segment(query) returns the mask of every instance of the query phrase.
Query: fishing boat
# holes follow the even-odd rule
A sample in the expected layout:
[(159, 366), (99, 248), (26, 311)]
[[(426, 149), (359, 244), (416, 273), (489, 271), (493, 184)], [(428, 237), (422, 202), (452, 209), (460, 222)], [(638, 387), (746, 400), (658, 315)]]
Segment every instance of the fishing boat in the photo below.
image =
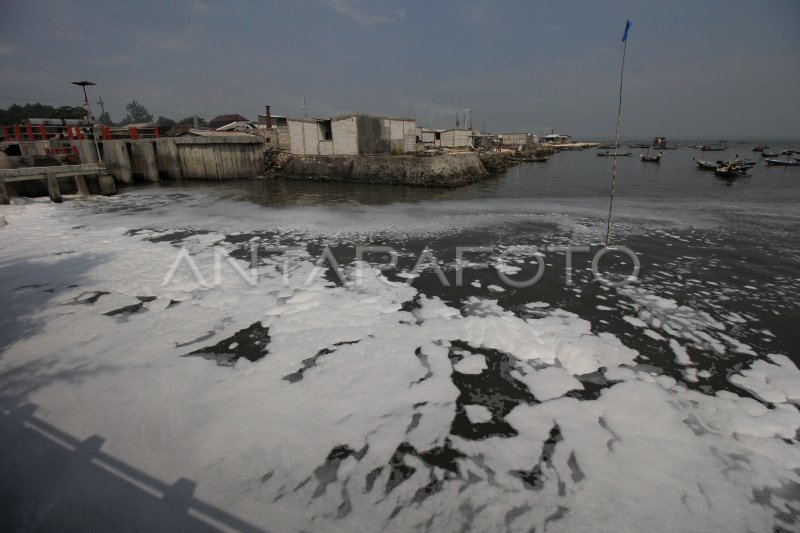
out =
[(663, 155), (662, 153), (655, 154), (657, 155), (641, 154), (640, 157), (642, 162), (649, 162), (660, 163)]
[(770, 147), (767, 145), (758, 145), (752, 149), (752, 151), (757, 152), (762, 152)]
[(715, 170), (725, 162), (721, 161), (714, 162), (694, 159), (695, 163), (697, 164), (699, 168), (706, 170)]
[(746, 169), (741, 166), (738, 161), (732, 161), (724, 164), (716, 168), (714, 171), (717, 176), (728, 177), (735, 177), (742, 176), (746, 175)]
[(800, 160), (796, 159), (787, 159), (783, 160), (779, 159), (764, 159), (764, 160), (768, 166), (800, 166)]
[[(616, 154), (608, 150), (604, 152), (597, 152), (596, 154), (597, 156), (608, 157), (612, 157)], [(625, 153), (617, 153), (616, 156), (619, 157), (630, 156), (632, 152), (629, 152)]]
[(766, 150), (761, 152), (761, 157), (764, 158), (774, 158), (779, 156), (779, 152), (775, 151), (766, 151)]
[(728, 146), (727, 145), (727, 141), (723, 140), (720, 140), (717, 145), (702, 145), (700, 148), (701, 151), (722, 151), (727, 150)]

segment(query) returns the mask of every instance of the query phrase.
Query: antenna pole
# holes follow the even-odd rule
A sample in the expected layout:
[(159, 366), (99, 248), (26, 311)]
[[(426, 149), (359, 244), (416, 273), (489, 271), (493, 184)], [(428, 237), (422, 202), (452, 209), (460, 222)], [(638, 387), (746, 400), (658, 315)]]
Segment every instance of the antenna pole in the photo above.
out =
[[(618, 147), (619, 129), (621, 117), (622, 97), (622, 93), (625, 61), (627, 45), (627, 37), (624, 41), (622, 64), (620, 75), (619, 94), (618, 113), (616, 125), (613, 162), (612, 167), (612, 175), (608, 217), (607, 222), (607, 229), (604, 244), (607, 248), (610, 240), (611, 222), (613, 201), (615, 189), (615, 184), (616, 170)], [(627, 28), (626, 30), (626, 38), (627, 36)]]

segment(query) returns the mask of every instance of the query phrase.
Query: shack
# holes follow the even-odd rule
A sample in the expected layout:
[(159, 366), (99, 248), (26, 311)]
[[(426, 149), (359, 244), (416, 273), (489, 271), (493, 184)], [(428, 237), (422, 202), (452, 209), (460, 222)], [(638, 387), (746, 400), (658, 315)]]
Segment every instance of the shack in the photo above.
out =
[(288, 118), (290, 149), (291, 153), (301, 155), (368, 155), (391, 154), (397, 155), (414, 152), (416, 144), (416, 119), (389, 117), (356, 113), (328, 119), (308, 118)]
[(440, 133), (441, 147), (451, 148), (472, 147), (473, 145), (472, 138), (474, 134), (473, 130), (459, 129), (451, 129), (449, 130), (445, 130)]

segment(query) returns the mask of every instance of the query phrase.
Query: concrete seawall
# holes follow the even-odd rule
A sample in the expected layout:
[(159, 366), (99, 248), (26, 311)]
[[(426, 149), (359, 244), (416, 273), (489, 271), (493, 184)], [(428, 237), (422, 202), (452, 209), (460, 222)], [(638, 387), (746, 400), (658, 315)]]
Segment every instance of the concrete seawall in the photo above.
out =
[[(199, 179), (214, 180), (224, 180), (250, 178), (261, 174), (263, 165), (263, 142), (260, 137), (234, 134), (204, 137), (174, 137), (154, 139), (126, 140), (108, 140), (98, 141), (108, 171), (118, 182), (129, 184), (137, 182), (156, 182), (163, 180)], [(77, 149), (82, 162), (92, 163), (97, 161), (96, 149), (92, 140), (71, 141)]]
[(408, 155), (399, 156), (290, 156), (278, 175), (292, 180), (332, 181), (437, 187), (455, 187), (477, 182), (490, 175), (475, 153), (464, 153), (421, 157)]

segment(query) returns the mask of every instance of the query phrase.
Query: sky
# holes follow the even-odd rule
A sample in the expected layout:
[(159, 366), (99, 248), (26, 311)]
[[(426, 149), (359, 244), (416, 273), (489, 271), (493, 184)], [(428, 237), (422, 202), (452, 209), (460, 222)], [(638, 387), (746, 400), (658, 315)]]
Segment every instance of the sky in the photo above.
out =
[(99, 115), (98, 96), (114, 121), (124, 118), (126, 104), (135, 99), (154, 115), (178, 119), (193, 115), (209, 118), (219, 114), (238, 113), (254, 121), (268, 103), (275, 115), (302, 116), (305, 96), (310, 116), (325, 118), (355, 111), (415, 118), (420, 126), (454, 128), (457, 114), (470, 110), (474, 127), (495, 132), (567, 133), (580, 138), (611, 138), (615, 128), (625, 20), (631, 20), (625, 66), (621, 137), (636, 138), (800, 138), (800, 0), (606, 1), (423, 1), (373, 0), (220, 1), (208, 0), (136, 1), (3, 0), (0, 21), (0, 107), (37, 101), (56, 106), (82, 104), (82, 92), (68, 82), (84, 78), (98, 84), (88, 89), (95, 116)]

